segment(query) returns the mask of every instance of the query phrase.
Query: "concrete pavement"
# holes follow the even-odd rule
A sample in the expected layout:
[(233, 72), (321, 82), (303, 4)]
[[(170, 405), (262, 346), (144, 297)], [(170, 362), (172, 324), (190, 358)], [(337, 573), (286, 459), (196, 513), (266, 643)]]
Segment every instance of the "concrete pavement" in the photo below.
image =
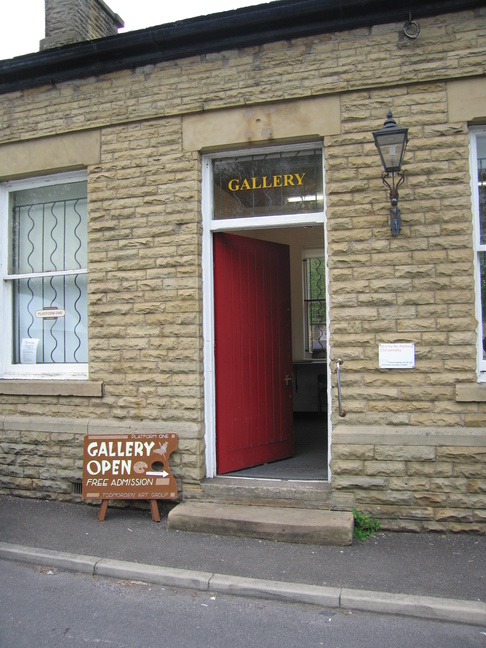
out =
[(152, 522), (149, 510), (109, 507), (105, 522), (97, 521), (98, 508), (90, 505), (46, 501), (0, 496), (0, 558), (123, 579), (142, 581), (169, 586), (302, 603), (310, 603), (326, 608), (396, 614), (486, 626), (486, 537), (467, 535), (378, 533), (364, 542), (355, 540), (348, 548), (273, 542), (251, 538), (236, 538), (168, 530), (166, 514), (159, 523)]

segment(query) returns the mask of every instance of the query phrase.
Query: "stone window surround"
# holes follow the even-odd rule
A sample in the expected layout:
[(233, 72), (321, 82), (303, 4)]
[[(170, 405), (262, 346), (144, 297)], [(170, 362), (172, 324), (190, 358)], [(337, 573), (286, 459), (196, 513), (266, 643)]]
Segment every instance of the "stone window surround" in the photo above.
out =
[[(466, 122), (471, 126), (475, 126), (484, 123), (484, 117), (478, 117), (484, 114), (484, 104), (486, 97), (486, 79), (480, 77), (477, 78), (449, 81), (447, 87), (449, 118), (452, 121), (459, 121)], [(473, 382), (469, 383), (458, 383), (456, 386), (456, 402), (486, 402), (486, 383), (482, 382)]]
[[(2, 154), (0, 164), (0, 180), (3, 181), (70, 170), (86, 168), (90, 165), (99, 163), (101, 156), (101, 134), (99, 130), (91, 130), (2, 145), (1, 150)], [(103, 382), (88, 380), (70, 380), (0, 379), (0, 395), (23, 396), (65, 396), (102, 398), (103, 394)]]

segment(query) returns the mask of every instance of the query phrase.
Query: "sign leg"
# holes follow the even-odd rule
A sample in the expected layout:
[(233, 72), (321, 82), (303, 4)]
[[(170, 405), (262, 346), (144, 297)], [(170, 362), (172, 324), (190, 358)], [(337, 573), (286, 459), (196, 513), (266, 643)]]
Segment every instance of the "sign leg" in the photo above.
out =
[(150, 502), (152, 520), (158, 522), (160, 522), (160, 515), (158, 507), (158, 504), (156, 499), (151, 499)]
[(98, 520), (100, 521), (104, 521), (109, 501), (109, 500), (106, 499), (102, 500), (102, 501), (98, 515)]

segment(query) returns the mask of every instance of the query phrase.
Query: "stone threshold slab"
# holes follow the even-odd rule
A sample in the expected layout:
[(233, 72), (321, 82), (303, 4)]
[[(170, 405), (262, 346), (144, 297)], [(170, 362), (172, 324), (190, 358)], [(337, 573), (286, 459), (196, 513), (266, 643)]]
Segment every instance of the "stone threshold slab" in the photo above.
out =
[(241, 505), (200, 502), (183, 502), (170, 511), (168, 517), (169, 529), (185, 531), (244, 537), (252, 537), (276, 541), (319, 545), (346, 546), (352, 544), (354, 521), (352, 512), (301, 509), (297, 508)]

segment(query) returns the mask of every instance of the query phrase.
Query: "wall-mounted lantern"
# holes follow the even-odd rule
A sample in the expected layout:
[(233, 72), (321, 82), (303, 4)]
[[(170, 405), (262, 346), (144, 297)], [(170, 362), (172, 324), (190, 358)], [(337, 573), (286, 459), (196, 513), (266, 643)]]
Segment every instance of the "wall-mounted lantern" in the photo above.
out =
[[(401, 169), (402, 161), (408, 139), (408, 128), (402, 128), (398, 126), (392, 116), (392, 111), (388, 109), (387, 118), (382, 129), (373, 132), (374, 141), (379, 153), (384, 170), (382, 177), (383, 183), (389, 188), (391, 205), (390, 214), (390, 225), (392, 234), (396, 236), (400, 233), (400, 212), (398, 208), (398, 187), (404, 182), (404, 175)], [(391, 183), (388, 181), (391, 173)]]

